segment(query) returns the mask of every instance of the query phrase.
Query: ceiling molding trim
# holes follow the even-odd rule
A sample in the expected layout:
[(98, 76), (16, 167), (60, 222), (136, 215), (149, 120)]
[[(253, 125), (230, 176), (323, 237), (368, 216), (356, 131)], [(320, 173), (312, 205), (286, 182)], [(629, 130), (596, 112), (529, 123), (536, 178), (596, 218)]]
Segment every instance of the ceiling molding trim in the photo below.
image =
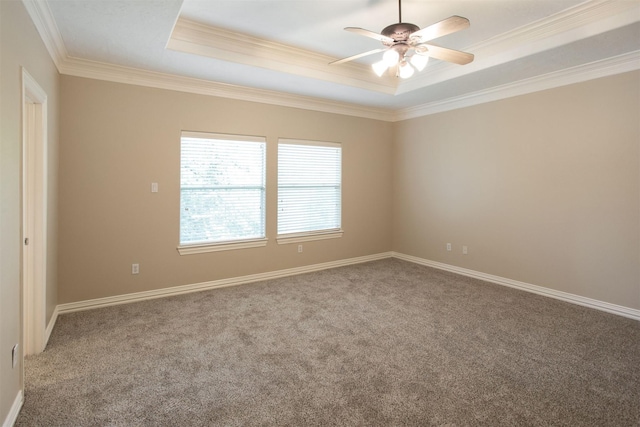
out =
[[(545, 39), (565, 35), (578, 28), (582, 29), (593, 24), (602, 24), (605, 28), (594, 28), (594, 33), (581, 34), (581, 38), (598, 34), (601, 32), (627, 25), (637, 21), (637, 15), (629, 12), (634, 9), (640, 10), (638, 2), (632, 1), (605, 0), (590, 0), (550, 16), (499, 35), (486, 41), (469, 47), (477, 50), (492, 49), (502, 51), (508, 46), (513, 48), (526, 44), (535, 43)], [(563, 43), (575, 41), (571, 37)]]
[(390, 76), (381, 78), (376, 76), (369, 66), (357, 63), (342, 64), (338, 66), (328, 65), (337, 58), (303, 49), (226, 30), (179, 18), (167, 44), (168, 49), (230, 62), (234, 62), (296, 75), (313, 78), (387, 94), (395, 94), (398, 80)]
[(640, 1), (591, 0), (527, 25), (520, 27), (479, 43), (474, 44), (462, 49), (475, 54), (475, 61), (462, 67), (457, 65), (440, 61), (412, 78), (402, 82), (398, 86), (397, 94), (405, 93), (488, 68), (513, 61), (577, 41), (586, 37), (593, 36), (637, 22), (640, 15)]
[(517, 96), (609, 76), (640, 69), (640, 50), (598, 61), (515, 82), (445, 100), (396, 111), (393, 121), (400, 121), (458, 109)]
[(144, 70), (75, 58), (69, 58), (61, 65), (61, 74), (134, 85), (233, 99), (301, 109), (387, 121), (393, 121), (393, 111), (389, 110), (339, 102), (261, 89), (257, 89), (187, 77)]
[[(35, 26), (48, 52), (60, 73), (81, 77), (254, 102), (387, 121), (399, 121), (475, 105), (566, 85), (640, 69), (640, 50), (615, 57), (480, 91), (462, 96), (404, 109), (395, 110), (363, 106), (273, 91), (245, 87), (115, 65), (69, 57), (59, 30), (46, 0), (21, 0)], [(516, 59), (517, 51), (515, 42), (536, 45), (543, 39), (554, 38), (555, 43), (570, 42), (576, 34), (586, 31), (599, 33), (638, 21), (640, 3), (635, 1), (591, 0), (534, 23), (519, 28), (464, 49), (476, 53), (476, 59), (486, 58), (490, 62), (498, 60), (506, 61)], [(455, 76), (478, 70), (473, 68), (487, 65), (476, 60), (463, 69), (444, 62), (436, 63), (419, 75), (398, 86), (398, 93), (406, 92), (405, 88), (415, 79), (430, 80), (419, 87), (446, 80)], [(268, 49), (276, 46), (299, 51), (304, 66), (309, 67), (311, 56), (322, 67), (329, 67), (327, 63), (335, 58), (255, 38), (254, 48), (265, 45)], [(343, 79), (342, 84), (351, 78), (357, 79), (365, 84), (371, 75), (363, 64), (349, 63), (331, 69)], [(386, 83), (391, 90), (385, 88), (384, 93), (395, 93), (395, 82)], [(378, 81), (371, 76), (372, 83)], [(238, 40), (232, 38), (237, 46)], [(204, 26), (208, 31), (213, 28)], [(217, 35), (219, 29), (213, 29)], [(363, 66), (368, 71), (363, 73)]]
[(21, 0), (37, 30), (49, 54), (59, 71), (62, 64), (68, 56), (66, 48), (52, 13), (46, 1), (42, 0)]

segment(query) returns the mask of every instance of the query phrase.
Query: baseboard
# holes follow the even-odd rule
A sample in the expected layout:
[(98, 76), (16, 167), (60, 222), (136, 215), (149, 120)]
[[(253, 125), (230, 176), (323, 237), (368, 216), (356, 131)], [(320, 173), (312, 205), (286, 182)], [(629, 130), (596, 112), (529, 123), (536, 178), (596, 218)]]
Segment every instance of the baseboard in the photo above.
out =
[(24, 401), (23, 390), (20, 390), (17, 395), (11, 408), (7, 416), (2, 425), (4, 427), (12, 427), (15, 423), (22, 407)]
[(392, 257), (403, 260), (478, 279), (496, 284), (510, 287), (553, 298), (575, 304), (599, 310), (626, 317), (640, 321), (640, 310), (630, 308), (602, 301), (576, 295), (506, 278), (459, 267), (425, 259), (403, 254), (402, 253), (392, 252)]
[(285, 277), (344, 266), (385, 259), (391, 257), (443, 270), (493, 283), (518, 289), (630, 318), (640, 321), (640, 310), (630, 308), (523, 282), (412, 256), (396, 252), (386, 252), (372, 255), (270, 272), (173, 287), (150, 291), (141, 292), (63, 304), (57, 306), (46, 330), (46, 342), (48, 340), (58, 315), (72, 312), (123, 304), (188, 293), (244, 284)]
[(59, 313), (59, 309), (58, 306), (56, 306), (49, 321), (46, 326), (45, 333), (44, 347), (45, 349), (48, 342), (56, 322)]
[(56, 306), (56, 315), (85, 310), (141, 301), (158, 298), (238, 285), (285, 277), (339, 267), (384, 259), (392, 257), (391, 251), (377, 254), (305, 266), (282, 270), (200, 283), (173, 287), (155, 290), (102, 298), (62, 304)]

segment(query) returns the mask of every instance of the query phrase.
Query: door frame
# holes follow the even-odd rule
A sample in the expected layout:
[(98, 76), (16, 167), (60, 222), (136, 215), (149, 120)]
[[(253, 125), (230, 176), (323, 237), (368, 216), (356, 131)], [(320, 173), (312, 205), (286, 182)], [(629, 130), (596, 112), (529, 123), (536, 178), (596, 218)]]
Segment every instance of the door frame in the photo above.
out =
[(47, 228), (47, 103), (47, 94), (26, 70), (22, 67), (22, 204), (22, 288), (23, 356), (42, 352), (46, 344), (45, 332), (46, 328)]

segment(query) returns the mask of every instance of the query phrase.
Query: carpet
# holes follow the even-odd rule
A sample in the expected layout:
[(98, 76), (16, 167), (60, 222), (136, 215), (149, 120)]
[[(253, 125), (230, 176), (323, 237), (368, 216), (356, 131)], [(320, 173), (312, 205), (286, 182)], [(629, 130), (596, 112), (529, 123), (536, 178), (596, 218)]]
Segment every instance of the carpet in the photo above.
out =
[(388, 259), (279, 279), (61, 315), (44, 352), (25, 359), (25, 401), (16, 426), (393, 426), (408, 425), (459, 426), (480, 425), (503, 426), (640, 426), (640, 323), (634, 320), (395, 259)]

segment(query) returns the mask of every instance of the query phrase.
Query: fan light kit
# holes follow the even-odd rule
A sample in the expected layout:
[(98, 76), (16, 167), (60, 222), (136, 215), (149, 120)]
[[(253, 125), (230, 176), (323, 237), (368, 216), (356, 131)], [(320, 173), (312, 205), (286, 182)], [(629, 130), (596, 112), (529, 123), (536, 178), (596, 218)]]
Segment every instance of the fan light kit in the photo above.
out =
[(336, 65), (380, 52), (384, 52), (381, 60), (371, 65), (376, 75), (381, 76), (388, 70), (397, 77), (404, 78), (410, 78), (416, 71), (422, 71), (426, 66), (430, 57), (462, 65), (472, 62), (474, 58), (472, 54), (438, 46), (427, 42), (433, 39), (468, 28), (470, 24), (468, 19), (455, 15), (422, 29), (412, 23), (402, 23), (401, 0), (398, 0), (399, 16), (399, 22), (385, 27), (380, 34), (364, 29), (356, 27), (347, 27), (345, 30), (381, 41), (385, 47), (369, 51), (332, 62), (329, 65)]

